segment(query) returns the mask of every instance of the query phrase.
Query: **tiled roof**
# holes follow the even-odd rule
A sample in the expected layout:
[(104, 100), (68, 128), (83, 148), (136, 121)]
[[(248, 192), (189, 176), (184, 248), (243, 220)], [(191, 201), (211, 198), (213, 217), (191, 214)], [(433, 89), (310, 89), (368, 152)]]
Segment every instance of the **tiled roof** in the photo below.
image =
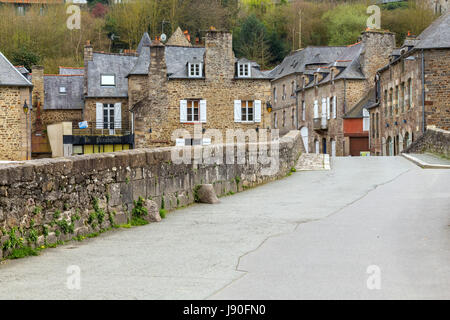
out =
[(8, 59), (0, 52), (0, 86), (32, 86), (32, 83), (22, 75), (20, 71), (10, 63)]
[[(45, 94), (44, 105), (44, 110), (55, 110), (78, 109), (83, 109), (84, 104), (83, 97), (83, 91), (84, 75), (44, 75), (44, 90)], [(64, 87), (66, 91), (65, 93), (60, 93), (60, 87)]]

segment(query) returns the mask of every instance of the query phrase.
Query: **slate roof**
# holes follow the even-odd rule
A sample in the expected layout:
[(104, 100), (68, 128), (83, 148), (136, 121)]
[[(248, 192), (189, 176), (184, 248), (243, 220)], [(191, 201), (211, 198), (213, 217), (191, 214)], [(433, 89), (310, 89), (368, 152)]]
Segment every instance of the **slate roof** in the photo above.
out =
[(191, 47), (169, 46), (165, 46), (165, 54), (167, 69), (168, 76), (173, 79), (182, 78), (188, 78), (187, 67), (187, 63), (195, 57), (200, 63), (204, 63), (205, 47)]
[(336, 60), (343, 52), (346, 47), (328, 47), (310, 46), (302, 50), (298, 51), (291, 54), (284, 59), (282, 63), (278, 66), (271, 72), (271, 76), (276, 80), (295, 73), (301, 73), (305, 71), (307, 65), (325, 65)]
[(152, 42), (148, 33), (146, 31), (141, 39), (136, 51), (138, 53), (136, 54), (141, 54), (141, 52), (144, 47), (145, 46), (149, 46), (153, 43)]
[[(134, 55), (130, 55), (114, 54), (94, 52), (92, 61), (88, 61), (88, 88), (87, 97), (128, 97), (128, 81), (127, 76), (130, 72), (137, 61), (138, 57)], [(101, 87), (101, 74), (106, 75), (115, 75), (115, 87)]]
[[(83, 109), (84, 104), (83, 95), (84, 75), (44, 75), (44, 90), (45, 94), (44, 105), (44, 110), (66, 110)], [(66, 87), (66, 93), (59, 93), (60, 87)]]
[(450, 48), (450, 11), (437, 19), (427, 28), (418, 36), (418, 42), (414, 48), (421, 49), (446, 48)]
[(363, 109), (369, 109), (376, 105), (375, 88), (376, 87), (372, 87), (369, 91), (353, 108), (344, 115), (344, 118), (350, 119), (353, 118), (363, 118)]
[(15, 86), (24, 87), (22, 86), (31, 87), (32, 83), (28, 79), (24, 77), (18, 69), (12, 65), (6, 57), (0, 52), (0, 86)]
[(59, 68), (59, 74), (62, 75), (83, 75), (84, 73), (84, 68), (63, 67), (61, 65)]

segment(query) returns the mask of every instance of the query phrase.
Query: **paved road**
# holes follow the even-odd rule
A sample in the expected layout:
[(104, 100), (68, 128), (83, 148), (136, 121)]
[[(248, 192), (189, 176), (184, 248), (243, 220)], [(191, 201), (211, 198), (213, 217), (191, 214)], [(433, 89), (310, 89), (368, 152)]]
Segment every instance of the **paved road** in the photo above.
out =
[[(107, 298), (142, 299), (224, 299), (375, 298), (450, 298), (450, 235), (449, 231), (450, 199), (450, 170), (422, 170), (401, 157), (393, 158), (369, 158), (342, 158), (333, 160), (333, 170), (326, 172), (298, 172), (288, 178), (222, 199), (222, 203), (216, 206), (196, 205), (172, 213), (161, 223), (134, 229), (119, 230), (88, 241), (45, 251), (41, 256), (10, 262), (0, 267), (0, 298), (82, 299)], [(68, 290), (66, 286), (68, 265), (78, 265), (81, 270), (81, 290)], [(367, 266), (376, 265), (381, 273), (381, 290), (367, 290)]]

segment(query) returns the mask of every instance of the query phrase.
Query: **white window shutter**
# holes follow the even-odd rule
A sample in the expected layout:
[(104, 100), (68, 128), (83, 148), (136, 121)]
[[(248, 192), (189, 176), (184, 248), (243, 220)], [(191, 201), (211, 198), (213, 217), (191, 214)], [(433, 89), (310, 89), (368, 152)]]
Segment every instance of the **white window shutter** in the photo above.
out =
[(207, 121), (207, 104), (206, 100), (201, 100), (200, 103), (200, 120), (202, 123), (206, 123)]
[(337, 97), (335, 96), (333, 96), (333, 118), (336, 119), (337, 117)]
[(323, 98), (322, 101), (322, 118), (325, 118), (326, 116), (326, 98)]
[(121, 107), (121, 103), (115, 103), (114, 106), (114, 128), (117, 129), (122, 129), (122, 118)]
[(241, 122), (242, 117), (241, 112), (242, 114), (241, 105), (241, 100), (234, 100), (234, 121), (237, 122)]
[(314, 117), (315, 119), (319, 118), (318, 102), (316, 99), (314, 102)]
[(187, 100), (181, 100), (180, 103), (180, 122), (187, 122)]
[(262, 122), (261, 121), (261, 101), (259, 100), (255, 100), (254, 103), (255, 107), (254, 112), (254, 121), (258, 123)]
[(327, 102), (326, 100), (327, 106), (327, 119), (330, 119), (330, 97), (327, 97)]
[(103, 104), (101, 103), (96, 103), (96, 129), (103, 129)]

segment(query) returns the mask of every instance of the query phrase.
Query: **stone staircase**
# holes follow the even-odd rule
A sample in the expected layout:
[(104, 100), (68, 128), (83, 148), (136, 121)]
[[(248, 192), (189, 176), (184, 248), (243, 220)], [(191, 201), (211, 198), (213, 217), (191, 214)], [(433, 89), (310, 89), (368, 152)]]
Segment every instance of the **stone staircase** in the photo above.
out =
[(327, 154), (321, 154), (303, 153), (300, 157), (297, 163), (296, 168), (297, 171), (311, 171), (330, 170), (330, 156)]

